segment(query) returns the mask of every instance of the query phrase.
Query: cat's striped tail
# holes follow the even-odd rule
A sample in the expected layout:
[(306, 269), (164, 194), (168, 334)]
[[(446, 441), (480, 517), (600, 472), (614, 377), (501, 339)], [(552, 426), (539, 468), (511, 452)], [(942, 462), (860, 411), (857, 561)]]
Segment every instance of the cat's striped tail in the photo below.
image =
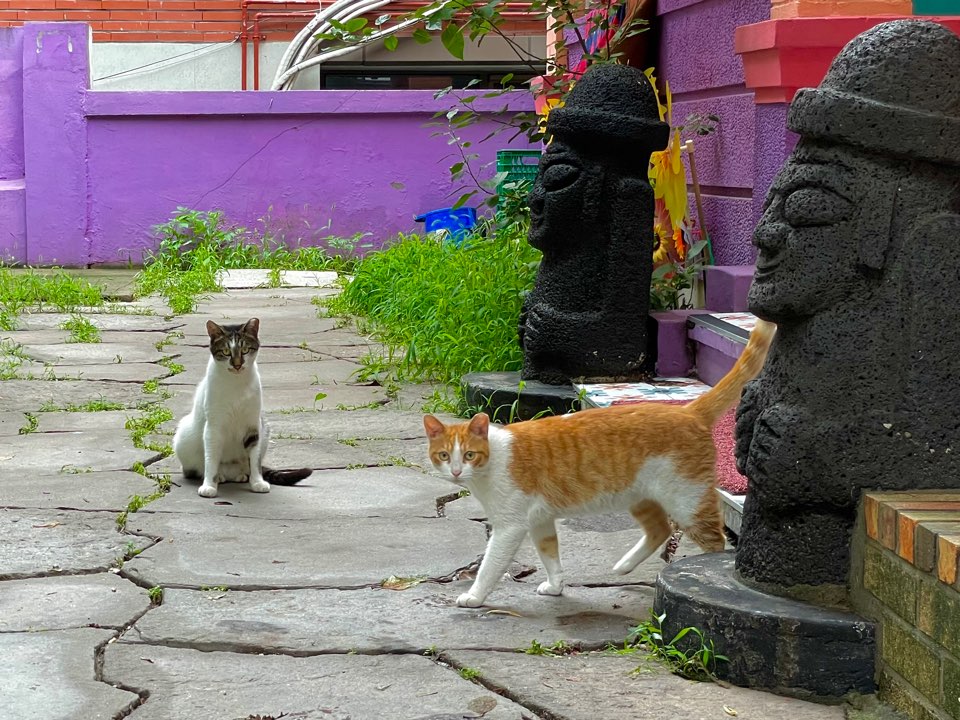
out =
[(295, 469), (287, 469), (281, 470), (269, 468), (265, 466), (262, 469), (262, 474), (265, 480), (272, 485), (288, 486), (293, 485), (308, 477), (312, 474), (312, 469), (307, 468)]
[(755, 327), (751, 334), (747, 345), (731, 370), (710, 390), (687, 405), (686, 409), (702, 418), (712, 427), (723, 414), (738, 402), (744, 386), (760, 372), (763, 367), (768, 351), (776, 331), (776, 324), (758, 319)]

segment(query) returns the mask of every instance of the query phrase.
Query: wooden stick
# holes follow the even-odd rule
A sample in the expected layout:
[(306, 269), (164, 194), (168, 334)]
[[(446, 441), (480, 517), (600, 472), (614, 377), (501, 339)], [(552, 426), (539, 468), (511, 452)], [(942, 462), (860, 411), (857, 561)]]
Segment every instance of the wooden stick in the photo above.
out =
[(694, 153), (694, 145), (692, 140), (687, 140), (682, 147), (688, 154), (691, 176), (699, 225), (700, 225), (702, 238), (707, 240), (707, 244), (708, 256), (710, 265), (714, 265), (714, 259), (711, 240), (706, 227), (699, 182), (696, 167)]

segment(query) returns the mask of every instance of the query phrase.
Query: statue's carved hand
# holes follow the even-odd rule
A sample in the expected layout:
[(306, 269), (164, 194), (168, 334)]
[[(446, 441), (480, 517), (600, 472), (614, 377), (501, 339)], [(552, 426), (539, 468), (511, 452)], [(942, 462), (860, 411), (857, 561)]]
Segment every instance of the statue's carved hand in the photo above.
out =
[(736, 410), (735, 439), (735, 453), (736, 467), (741, 474), (746, 475), (747, 460), (755, 429), (755, 424), (763, 408), (763, 400), (758, 385), (754, 382), (747, 384)]

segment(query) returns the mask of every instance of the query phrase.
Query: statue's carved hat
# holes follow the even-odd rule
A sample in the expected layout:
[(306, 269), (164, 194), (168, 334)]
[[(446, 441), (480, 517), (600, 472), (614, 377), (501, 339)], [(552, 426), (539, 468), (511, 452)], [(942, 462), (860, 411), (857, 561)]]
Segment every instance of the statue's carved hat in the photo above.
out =
[(547, 133), (561, 139), (586, 139), (629, 148), (631, 152), (647, 153), (665, 149), (669, 136), (669, 125), (659, 119), (658, 105), (652, 86), (644, 73), (633, 67), (616, 64), (592, 65), (570, 92), (563, 106), (555, 109), (548, 116)]
[(930, 21), (898, 20), (878, 25), (856, 37), (838, 54), (818, 89), (801, 89), (793, 100), (788, 117), (789, 128), (805, 137), (837, 142), (888, 155), (921, 159), (939, 164), (960, 165), (960, 38), (944, 26)]

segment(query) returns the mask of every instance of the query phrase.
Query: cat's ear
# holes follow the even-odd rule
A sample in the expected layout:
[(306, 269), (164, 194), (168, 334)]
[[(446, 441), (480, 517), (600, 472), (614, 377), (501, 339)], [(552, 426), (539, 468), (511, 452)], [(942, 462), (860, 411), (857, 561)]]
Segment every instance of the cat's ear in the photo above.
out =
[(209, 319), (206, 323), (206, 329), (210, 338), (215, 339), (222, 337), (225, 333), (222, 327), (213, 321)]
[(489, 423), (489, 417), (484, 413), (478, 413), (472, 417), (469, 423), (468, 430), (471, 434), (481, 438), (486, 439), (488, 435)]
[(246, 323), (243, 329), (245, 333), (254, 337), (258, 337), (259, 327), (260, 322), (258, 318), (250, 318)]
[(428, 414), (423, 417), (424, 428), (429, 439), (434, 439), (443, 435), (445, 431), (445, 427), (443, 423), (432, 415)]

